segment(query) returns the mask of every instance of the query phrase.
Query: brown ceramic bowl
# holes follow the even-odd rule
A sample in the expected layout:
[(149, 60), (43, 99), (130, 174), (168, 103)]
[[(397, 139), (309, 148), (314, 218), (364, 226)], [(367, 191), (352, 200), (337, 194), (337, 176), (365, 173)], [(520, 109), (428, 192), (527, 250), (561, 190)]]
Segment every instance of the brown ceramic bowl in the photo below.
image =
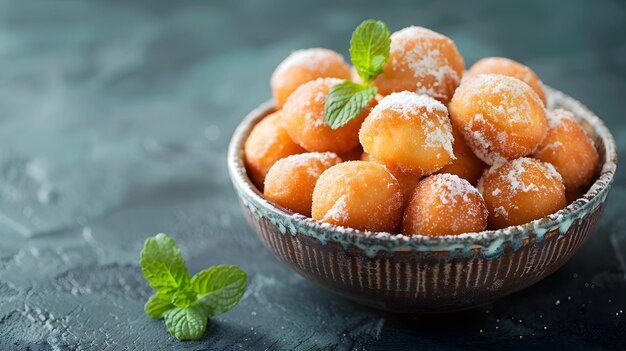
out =
[(503, 229), (432, 238), (418, 235), (410, 237), (386, 233), (365, 232), (324, 223), (296, 214), (267, 201), (254, 186), (246, 173), (243, 160), (243, 145), (254, 125), (274, 110), (272, 101), (266, 102), (251, 112), (241, 123), (232, 137), (228, 155), (229, 172), (245, 215), (251, 226), (265, 244), (277, 257), (303, 276), (339, 294), (358, 302), (384, 310), (411, 313), (457, 310), (477, 306), (532, 285), (555, 271), (568, 260), (592, 232), (600, 217), (616, 170), (617, 157), (614, 139), (600, 119), (580, 103), (558, 91), (546, 87), (549, 107), (566, 109), (573, 112), (594, 141), (600, 155), (601, 165), (597, 179), (583, 196), (555, 214), (523, 225)]

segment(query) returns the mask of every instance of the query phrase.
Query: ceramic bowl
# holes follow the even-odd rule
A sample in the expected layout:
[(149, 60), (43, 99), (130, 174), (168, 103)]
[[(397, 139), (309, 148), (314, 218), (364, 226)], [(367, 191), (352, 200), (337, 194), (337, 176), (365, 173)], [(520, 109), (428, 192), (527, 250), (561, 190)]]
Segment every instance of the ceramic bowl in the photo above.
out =
[(601, 215), (616, 171), (617, 157), (614, 139), (601, 120), (579, 102), (554, 89), (546, 88), (549, 107), (566, 109), (573, 112), (594, 141), (600, 156), (600, 164), (597, 179), (583, 196), (555, 214), (520, 226), (452, 236), (433, 237), (404, 235), (361, 231), (320, 222), (297, 214), (268, 202), (254, 186), (246, 173), (243, 160), (244, 143), (254, 125), (274, 110), (272, 101), (266, 102), (255, 109), (243, 120), (234, 133), (229, 147), (228, 168), (244, 214), (252, 228), (271, 251), (292, 269), (314, 282), (352, 300), (377, 308), (390, 311), (413, 313), (451, 311), (477, 306), (528, 287), (554, 272), (568, 260), (591, 234)]

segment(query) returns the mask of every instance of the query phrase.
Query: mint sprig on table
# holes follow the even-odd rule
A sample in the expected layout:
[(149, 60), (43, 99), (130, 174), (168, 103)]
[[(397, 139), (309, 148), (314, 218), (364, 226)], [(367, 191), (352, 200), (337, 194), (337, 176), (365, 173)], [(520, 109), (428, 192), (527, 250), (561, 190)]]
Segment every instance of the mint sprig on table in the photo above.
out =
[(144, 312), (155, 318), (163, 318), (170, 333), (179, 340), (196, 340), (202, 337), (206, 329), (207, 321), (209, 317), (227, 312), (238, 303), (246, 289), (247, 279), (247, 274), (236, 266), (220, 265), (199, 272), (190, 279), (186, 265), (179, 248), (173, 240), (166, 234), (159, 234), (147, 239), (141, 252), (141, 267), (146, 279), (156, 292), (144, 306)]
[(359, 25), (352, 34), (350, 45), (351, 60), (359, 76), (363, 80), (362, 84), (352, 82), (347, 80), (332, 87), (327, 96), (324, 108), (324, 117), (327, 124), (333, 129), (341, 127), (360, 114), (377, 93), (377, 88), (370, 85), (381, 72), (389, 57), (391, 34), (387, 26), (382, 21), (366, 20)]

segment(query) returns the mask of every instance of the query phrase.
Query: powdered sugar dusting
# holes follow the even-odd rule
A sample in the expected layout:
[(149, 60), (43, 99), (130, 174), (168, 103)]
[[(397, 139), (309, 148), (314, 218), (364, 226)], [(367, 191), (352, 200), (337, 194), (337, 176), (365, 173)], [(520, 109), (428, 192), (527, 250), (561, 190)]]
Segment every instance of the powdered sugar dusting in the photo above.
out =
[(439, 193), (439, 198), (442, 204), (455, 204), (461, 201), (465, 202), (469, 201), (468, 194), (479, 194), (478, 190), (472, 186), (469, 182), (461, 178), (456, 175), (444, 173), (436, 176), (434, 184), (438, 187), (448, 189)]
[(343, 222), (349, 220), (349, 215), (346, 209), (346, 195), (343, 195), (338, 198), (334, 204), (324, 216), (323, 215), (322, 221), (326, 221), (330, 220)]
[[(412, 228), (416, 230), (429, 231), (437, 227), (442, 220), (449, 224), (452, 231), (457, 234), (466, 230), (468, 224), (486, 224), (488, 213), (481, 194), (466, 180), (452, 174), (443, 173), (431, 176), (423, 180), (418, 187), (406, 215), (409, 222), (416, 220), (420, 223), (418, 228)], [(411, 220), (409, 216), (416, 216), (417, 218)]]
[(449, 124), (444, 124), (440, 125), (444, 128), (438, 128), (432, 121), (428, 121), (427, 126), (429, 131), (426, 137), (425, 142), (426, 147), (435, 148), (443, 147), (446, 152), (448, 153), (452, 160), (455, 160), (456, 158), (453, 152), (453, 146), (454, 138), (452, 135), (452, 130)]
[(403, 202), (400, 186), (394, 176), (381, 164), (363, 161), (347, 161), (334, 166), (325, 171), (318, 179), (313, 195), (313, 218), (339, 225), (366, 230), (391, 231), (399, 225)]
[[(257, 155), (261, 158), (266, 156), (273, 147), (275, 147), (277, 152), (281, 152), (284, 147), (284, 145), (278, 142), (278, 133), (283, 131), (273, 131), (272, 135), (269, 137), (260, 141), (257, 145)], [(271, 130), (268, 134), (272, 132)]]
[[(515, 77), (530, 85), (533, 83), (536, 76), (530, 68), (520, 63), (510, 59), (502, 57), (490, 57), (479, 60), (475, 65), (478, 68), (483, 72), (485, 71), (482, 67), (495, 67), (497, 71), (516, 72)], [(489, 70), (492, 72), (494, 70)]]
[(283, 80), (287, 75), (285, 74), (290, 68), (298, 66), (314, 71), (324, 72), (330, 69), (330, 67), (338, 62), (344, 61), (343, 57), (339, 54), (331, 50), (322, 48), (311, 48), (294, 51), (278, 65), (271, 78), (271, 82), (273, 86), (280, 87), (284, 84)]
[(395, 38), (396, 41), (409, 40), (413, 40), (426, 37), (433, 38), (441, 40), (451, 40), (445, 36), (441, 34), (424, 27), (416, 26), (409, 26), (393, 33), (392, 36), (392, 40)]
[(510, 163), (511, 167), (508, 173), (504, 175), (505, 178), (510, 190), (514, 193), (523, 192), (538, 191), (539, 189), (535, 184), (531, 183), (526, 183), (522, 180), (522, 176), (525, 171), (525, 165), (531, 162), (529, 161), (531, 160), (522, 158), (523, 159), (516, 159)]
[(437, 100), (427, 95), (404, 91), (401, 92), (393, 93), (384, 97), (372, 111), (371, 115), (375, 116), (383, 110), (390, 109), (395, 111), (402, 112), (403, 117), (413, 114), (417, 114), (423, 107), (430, 113), (436, 111), (448, 113), (447, 107)]
[(537, 106), (544, 106), (541, 101), (529, 86), (512, 77), (493, 74), (482, 74), (466, 77), (453, 97), (453, 103), (461, 110), (481, 111), (470, 117), (463, 130), (467, 143), (481, 160), (489, 164), (501, 163), (507, 159), (501, 150), (521, 150), (513, 152), (522, 155), (528, 154), (526, 147), (516, 144), (509, 134), (516, 134), (512, 131), (524, 131), (537, 123), (536, 118), (533, 114)]
[(546, 109), (546, 115), (548, 122), (549, 128), (554, 128), (561, 124), (564, 119), (569, 119), (575, 122), (574, 115), (570, 112), (566, 110), (562, 109)]
[(413, 93), (413, 92), (404, 91), (390, 94), (382, 99), (371, 112), (368, 118), (374, 120), (387, 117), (389, 115), (382, 112), (390, 110), (399, 114), (401, 118), (404, 118), (411, 121), (418, 121), (423, 126), (426, 137), (424, 141), (426, 147), (435, 148), (442, 148), (449, 154), (452, 159), (455, 159), (452, 147), (454, 139), (451, 126), (448, 117), (448, 111), (445, 105), (431, 97), (427, 95)]
[(503, 217), (508, 219), (508, 211), (503, 206), (499, 206), (494, 209), (494, 216), (498, 217)]
[(561, 175), (551, 163), (546, 162), (542, 162), (544, 166), (548, 169), (548, 174), (549, 176), (562, 182), (564, 180), (563, 179)]
[[(334, 153), (330, 152), (319, 153), (321, 152), (310, 152), (288, 156), (280, 162), (288, 162), (292, 168), (300, 168), (305, 167), (307, 174), (315, 178), (319, 177), (324, 170), (340, 162), (340, 158)], [(316, 159), (319, 162), (315, 162)]]
[[(545, 191), (551, 191), (546, 187), (545, 182), (533, 182), (531, 177), (527, 176), (529, 167), (537, 168), (542, 167), (539, 173), (559, 182), (563, 182), (561, 176), (551, 164), (534, 159), (528, 158), (519, 158), (509, 162), (495, 165), (486, 171), (478, 182), (478, 190), (484, 195), (486, 190), (485, 180), (496, 173), (499, 173), (497, 182), (501, 186), (491, 191), (490, 195), (495, 196), (501, 195), (507, 201), (518, 194), (523, 193)], [(494, 216), (500, 216), (508, 218), (508, 214), (505, 207), (499, 206), (503, 208), (498, 207), (494, 208)], [(504, 172), (499, 171), (502, 167), (506, 167)], [(537, 175), (537, 172), (532, 173)]]
[(403, 29), (392, 34), (390, 51), (393, 52), (391, 62), (395, 71), (403, 71), (405, 64), (416, 79), (428, 77), (434, 80), (434, 83), (428, 84), (424, 84), (423, 79), (418, 80), (415, 87), (415, 92), (429, 95), (439, 99), (447, 99), (446, 88), (452, 81), (452, 85), (457, 86), (460, 78), (456, 71), (452, 68), (445, 55), (440, 52), (439, 45), (434, 43), (433, 39), (439, 41), (447, 41), (454, 47), (453, 41), (443, 35), (422, 27), (412, 26)]
[(257, 125), (257, 136), (249, 139), (254, 140), (255, 149), (254, 150), (255, 154), (260, 158), (264, 158), (272, 150), (277, 153), (281, 153), (285, 146), (285, 145), (278, 141), (287, 134), (286, 130), (278, 124), (282, 113), (278, 112), (267, 117)]
[[(283, 108), (283, 115), (287, 118), (302, 113), (302, 111), (309, 111), (305, 113), (304, 117), (308, 125), (318, 127), (326, 125), (321, 109), (313, 109), (311, 105), (324, 106), (327, 93), (335, 84), (340, 84), (344, 80), (336, 78), (317, 78), (298, 87), (287, 100)], [(321, 113), (313, 113), (312, 111), (318, 111)]]
[(492, 195), (497, 195), (504, 190), (508, 192), (509, 188), (513, 189), (518, 189), (521, 185), (524, 189), (527, 186), (518, 179), (525, 170), (524, 165), (534, 161), (532, 161), (528, 158), (521, 158), (508, 162), (500, 162), (495, 164), (485, 171), (485, 172), (478, 182), (477, 187), (480, 192), (483, 193), (485, 192), (484, 183), (485, 179), (496, 172), (505, 165), (511, 166), (509, 172), (502, 175), (506, 189), (502, 189), (498, 188), (498, 193)]

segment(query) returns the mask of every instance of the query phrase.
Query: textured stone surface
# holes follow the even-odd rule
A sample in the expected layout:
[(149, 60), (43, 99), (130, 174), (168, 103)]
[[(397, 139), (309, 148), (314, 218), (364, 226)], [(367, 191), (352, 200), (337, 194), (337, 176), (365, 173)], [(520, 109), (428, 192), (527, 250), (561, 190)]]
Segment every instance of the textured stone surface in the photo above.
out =
[[(581, 100), (605, 120), (618, 141), (620, 152), (626, 149), (626, 123), (622, 114), (626, 79), (626, 6), (619, 1), (594, 4), (582, 1), (522, 2), (518, 4), (462, 2), (454, 6), (441, 2), (309, 2), (282, 1), (269, 4), (259, 1), (20, 1), (0, 0), (0, 241), (0, 349), (156, 350), (197, 349), (390, 349), (394, 348), (459, 349), (497, 345), (514, 348), (551, 347), (623, 349), (626, 344), (626, 227), (621, 204), (626, 200), (626, 172), (620, 167), (608, 207), (596, 233), (564, 268), (535, 286), (481, 308), (457, 314), (426, 316), (397, 316), (365, 308), (320, 289), (281, 265), (261, 244), (244, 222), (225, 169), (225, 151), (232, 131), (247, 112), (270, 96), (268, 82), (274, 66), (293, 49), (317, 46), (330, 47), (346, 54), (351, 30), (364, 18), (384, 19), (393, 30), (414, 24), (433, 28), (454, 38), (469, 65), (484, 55), (510, 56), (532, 66), (545, 82)], [(250, 274), (249, 288), (241, 304), (230, 312), (211, 320), (203, 341), (179, 343), (167, 333), (162, 322), (147, 317), (141, 309), (151, 291), (138, 268), (138, 255), (145, 237), (160, 232), (170, 233), (181, 246), (192, 273), (217, 263), (237, 264)]]

